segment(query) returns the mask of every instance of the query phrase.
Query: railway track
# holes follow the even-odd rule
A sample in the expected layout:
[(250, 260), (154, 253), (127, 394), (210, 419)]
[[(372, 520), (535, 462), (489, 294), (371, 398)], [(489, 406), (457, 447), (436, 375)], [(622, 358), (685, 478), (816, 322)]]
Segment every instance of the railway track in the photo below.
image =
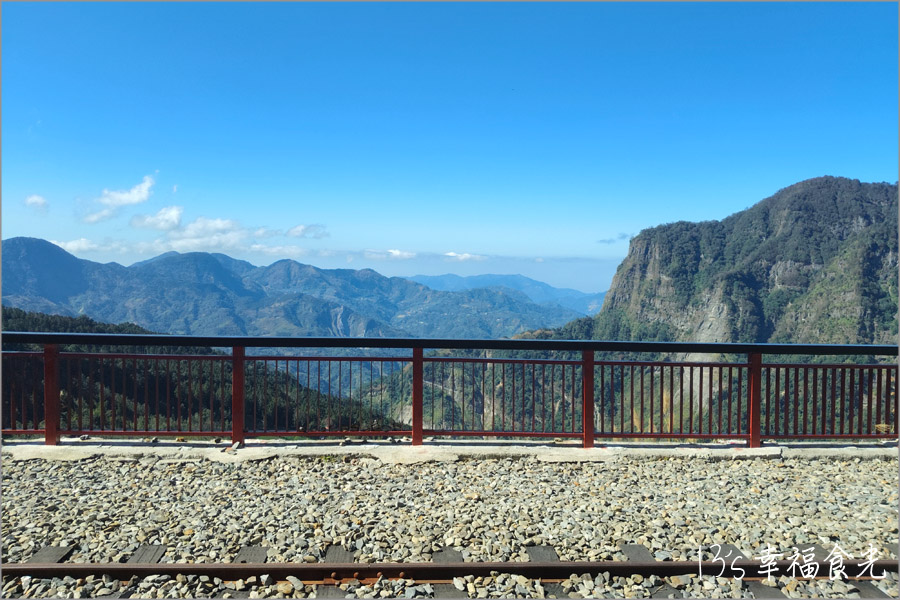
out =
[[(759, 598), (786, 597), (788, 589), (762, 583), (784, 577), (802, 578), (797, 564), (789, 560), (769, 561), (763, 573), (761, 561), (747, 558), (735, 546), (723, 545), (720, 556), (727, 556), (728, 560), (700, 561), (657, 561), (642, 545), (623, 545), (626, 561), (560, 561), (551, 546), (529, 547), (529, 562), (463, 562), (461, 554), (449, 548), (436, 553), (431, 563), (354, 563), (353, 554), (338, 546), (330, 546), (322, 563), (266, 563), (266, 548), (258, 546), (244, 547), (231, 563), (159, 563), (166, 550), (164, 546), (141, 546), (126, 563), (83, 563), (65, 562), (75, 546), (43, 548), (25, 563), (3, 564), (3, 592), (26, 592), (21, 583), (38, 580), (64, 583), (102, 581), (109, 593), (100, 595), (116, 598), (141, 594), (140, 580), (194, 582), (207, 585), (207, 591), (236, 598), (252, 597), (247, 589), (255, 584), (273, 586), (284, 598), (296, 591), (304, 595), (315, 589), (317, 597), (343, 597), (367, 586), (372, 587), (387, 580), (402, 580), (405, 597), (486, 597), (484, 581), (508, 583), (510, 597), (570, 597), (571, 590), (579, 585), (590, 587), (595, 576), (607, 581), (623, 578), (631, 588), (631, 597), (681, 598), (687, 582), (701, 574), (714, 581), (739, 580), (740, 588)], [(841, 565), (855, 592), (864, 598), (890, 598), (870, 581), (884, 571), (898, 572), (898, 562), (893, 560), (845, 560)], [(805, 575), (815, 570), (815, 576), (802, 580), (829, 579), (833, 566), (824, 549), (815, 546), (815, 560), (803, 563)]]

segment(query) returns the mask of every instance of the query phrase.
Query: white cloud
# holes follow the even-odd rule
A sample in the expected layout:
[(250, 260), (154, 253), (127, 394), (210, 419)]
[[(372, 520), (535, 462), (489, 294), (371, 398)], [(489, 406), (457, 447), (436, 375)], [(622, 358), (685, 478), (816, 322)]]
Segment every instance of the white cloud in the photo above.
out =
[(634, 236), (628, 233), (619, 233), (616, 237), (597, 240), (597, 243), (604, 244), (613, 244), (617, 242), (628, 240)]
[(52, 243), (71, 253), (97, 252), (122, 253), (130, 251), (130, 247), (120, 241), (107, 239), (101, 244), (85, 238), (80, 238), (66, 242), (51, 240)]
[(295, 237), (320, 239), (328, 236), (329, 235), (323, 225), (317, 224), (311, 224), (309, 225), (298, 225), (290, 229), (286, 232), (288, 236)]
[(104, 189), (101, 197), (96, 200), (105, 206), (116, 207), (138, 204), (146, 201), (151, 195), (151, 189), (155, 182), (151, 176), (148, 175), (143, 178), (142, 182), (136, 185), (129, 190), (125, 191), (112, 191)]
[(68, 252), (73, 253), (94, 251), (102, 249), (100, 245), (85, 238), (79, 238), (79, 239), (66, 242), (51, 240), (52, 243), (62, 248)]
[(402, 260), (411, 259), (416, 257), (416, 253), (403, 251), (396, 249), (389, 249), (385, 251), (371, 250), (366, 250), (363, 252), (363, 256), (368, 259), (377, 260)]
[(266, 227), (259, 227), (252, 233), (253, 237), (258, 239), (263, 238), (268, 238), (278, 236), (283, 234), (281, 230), (273, 229)]
[(32, 207), (36, 209), (40, 212), (46, 212), (48, 207), (48, 203), (46, 199), (39, 195), (29, 195), (25, 200), (26, 206)]
[(143, 178), (142, 182), (136, 185), (129, 190), (113, 191), (104, 188), (101, 196), (95, 200), (106, 207), (88, 215), (83, 220), (88, 223), (95, 223), (112, 217), (116, 214), (118, 209), (124, 206), (139, 204), (146, 201), (152, 193), (152, 187), (156, 181), (148, 175)]
[(171, 249), (178, 251), (200, 251), (240, 249), (250, 232), (243, 228), (235, 221), (227, 219), (199, 217), (183, 228), (170, 231), (168, 244)]
[(174, 186), (173, 184), (172, 192), (173, 194), (177, 193), (178, 186), (176, 183)]
[(201, 237), (225, 233), (229, 233), (237, 231), (241, 229), (239, 224), (235, 220), (216, 218), (212, 219), (201, 216), (190, 223), (184, 228), (171, 233), (171, 237), (180, 239)]
[(477, 261), (485, 260), (487, 257), (480, 255), (473, 254), (467, 253), (457, 253), (452, 251), (444, 253), (444, 257), (445, 256), (452, 260), (461, 261), (468, 261), (472, 260)]
[(172, 230), (181, 226), (181, 218), (183, 211), (183, 207), (177, 206), (163, 207), (154, 216), (142, 215), (136, 215), (131, 220), (131, 225), (135, 227), (149, 228), (163, 230)]
[(308, 254), (310, 250), (294, 245), (268, 246), (261, 244), (252, 244), (249, 248), (251, 251), (274, 256), (304, 256)]
[(106, 208), (99, 211), (89, 214), (82, 220), (86, 223), (96, 223), (107, 219), (112, 217), (115, 213), (114, 209), (110, 208)]

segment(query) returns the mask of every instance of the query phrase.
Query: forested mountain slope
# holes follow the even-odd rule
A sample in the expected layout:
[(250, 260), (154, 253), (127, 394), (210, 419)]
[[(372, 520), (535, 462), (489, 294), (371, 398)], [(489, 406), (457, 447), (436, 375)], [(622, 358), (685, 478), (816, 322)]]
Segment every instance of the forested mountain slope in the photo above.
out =
[(898, 185), (865, 182), (835, 177), (820, 177), (789, 186), (750, 208), (718, 221), (673, 223), (647, 229), (631, 240), (628, 256), (619, 267), (600, 313), (591, 319), (578, 319), (556, 330), (530, 334), (539, 337), (677, 341), (832, 343), (897, 343), (898, 249)]

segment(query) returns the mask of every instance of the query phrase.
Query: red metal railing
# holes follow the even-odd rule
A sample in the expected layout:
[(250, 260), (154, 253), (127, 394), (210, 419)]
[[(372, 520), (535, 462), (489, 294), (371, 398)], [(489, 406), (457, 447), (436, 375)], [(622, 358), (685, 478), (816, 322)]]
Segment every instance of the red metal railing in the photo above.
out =
[(897, 365), (848, 365), (844, 364), (794, 365), (765, 364), (762, 371), (762, 379), (765, 386), (761, 428), (763, 437), (774, 438), (856, 438), (889, 431), (898, 431), (898, 412), (896, 408)]
[[(248, 437), (371, 436), (404, 435), (421, 445), (424, 435), (451, 436), (579, 438), (589, 448), (596, 438), (744, 439), (754, 448), (765, 438), (896, 438), (898, 429), (897, 364), (800, 364), (762, 363), (762, 354), (794, 354), (896, 356), (897, 347), (683, 344), (517, 340), (436, 340), (233, 338), (6, 333), (3, 342), (43, 344), (43, 351), (3, 351), (3, 434), (43, 434), (47, 444), (57, 443), (62, 435), (128, 435), (229, 436), (236, 442)], [(231, 346), (231, 354), (207, 352), (194, 354), (59, 352), (59, 344)], [(744, 354), (747, 361), (598, 360), (596, 352), (632, 352)], [(411, 355), (316, 356), (310, 349), (326, 347), (412, 348)], [(293, 348), (294, 356), (246, 355), (247, 346)], [(469, 356), (425, 355), (424, 348), (456, 349)], [(533, 354), (527, 358), (513, 357), (524, 350)], [(491, 349), (507, 353), (496, 356), (487, 354)]]

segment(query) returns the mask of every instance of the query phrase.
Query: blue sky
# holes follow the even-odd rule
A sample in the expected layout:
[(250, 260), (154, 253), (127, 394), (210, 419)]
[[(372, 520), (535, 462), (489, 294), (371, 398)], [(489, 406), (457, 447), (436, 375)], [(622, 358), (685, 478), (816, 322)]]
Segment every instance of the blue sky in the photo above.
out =
[(606, 290), (633, 234), (664, 222), (721, 219), (805, 178), (829, 175), (895, 183), (898, 163), (898, 4), (892, 3), (15, 3), (2, 6), (2, 237), (30, 236), (53, 240), (79, 257), (128, 264), (168, 251), (217, 251), (265, 265), (285, 257), (327, 268), (373, 268), (387, 275), (519, 273), (559, 286), (589, 291)]

